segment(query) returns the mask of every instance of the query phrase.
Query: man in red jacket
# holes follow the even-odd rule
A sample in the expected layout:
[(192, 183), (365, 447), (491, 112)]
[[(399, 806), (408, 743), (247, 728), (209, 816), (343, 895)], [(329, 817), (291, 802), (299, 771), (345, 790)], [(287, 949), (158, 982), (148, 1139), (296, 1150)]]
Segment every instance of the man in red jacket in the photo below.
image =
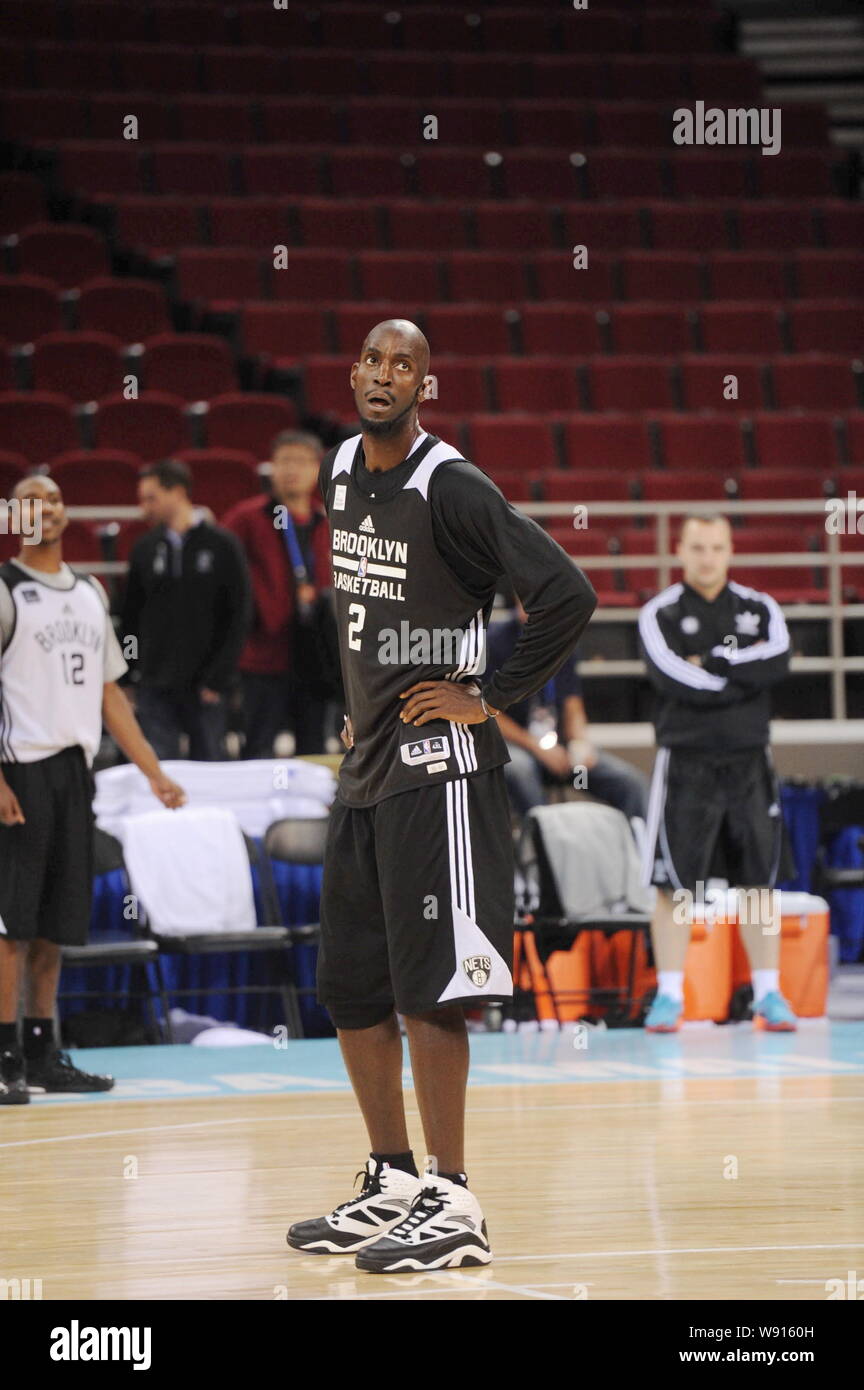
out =
[(325, 702), (316, 686), (313, 641), (305, 624), (321, 591), (330, 587), (330, 546), (328, 521), (317, 494), (317, 477), (323, 450), (320, 440), (312, 434), (288, 431), (278, 434), (271, 447), (270, 470), (271, 494), (243, 500), (224, 516), (221, 523), (237, 537), (245, 553), (251, 576), (255, 610), (251, 630), (239, 662), (244, 698), (245, 756), (251, 758), (272, 757), (275, 736), (287, 727), (294, 731), (297, 754), (323, 751)]

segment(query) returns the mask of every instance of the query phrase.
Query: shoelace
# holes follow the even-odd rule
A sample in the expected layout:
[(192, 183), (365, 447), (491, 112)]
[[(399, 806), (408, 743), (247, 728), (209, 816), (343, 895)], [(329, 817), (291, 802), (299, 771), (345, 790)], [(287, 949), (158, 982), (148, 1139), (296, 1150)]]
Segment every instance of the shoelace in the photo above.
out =
[(433, 1187), (426, 1187), (415, 1198), (408, 1216), (388, 1233), (390, 1237), (397, 1237), (411, 1233), (421, 1222), (439, 1214), (444, 1208), (446, 1204), (446, 1193)]
[(333, 1209), (332, 1215), (355, 1204), (359, 1200), (370, 1194), (373, 1178), (368, 1169), (364, 1168), (356, 1173), (353, 1185), (356, 1187), (357, 1179), (362, 1176), (364, 1179), (360, 1193), (344, 1202)]

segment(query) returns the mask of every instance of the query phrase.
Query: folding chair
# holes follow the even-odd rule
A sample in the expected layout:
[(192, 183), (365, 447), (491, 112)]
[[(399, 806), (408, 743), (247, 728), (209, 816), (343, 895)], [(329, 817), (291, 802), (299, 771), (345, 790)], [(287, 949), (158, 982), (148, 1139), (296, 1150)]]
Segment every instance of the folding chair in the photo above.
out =
[[(265, 856), (276, 865), (306, 866), (319, 869), (323, 863), (329, 817), (317, 818), (284, 818), (274, 822), (268, 827), (263, 840)], [(317, 945), (320, 938), (320, 924), (316, 922), (287, 924), (285, 929), (292, 947)], [(315, 986), (297, 983), (295, 967), (295, 979), (293, 987), (296, 996), (315, 996)], [(281, 921), (286, 916), (277, 900), (277, 911)]]
[[(641, 1001), (634, 994), (639, 934), (644, 934), (646, 949), (650, 942), (650, 891), (640, 884), (638, 849), (630, 826), (622, 813), (610, 807), (587, 801), (532, 808), (526, 817), (518, 857), (525, 884), (517, 920), (517, 951), (523, 955), (536, 992), (539, 987), (538, 1013), (543, 1009), (560, 1024), (562, 1005), (606, 1004), (612, 1017), (628, 1020)], [(584, 932), (599, 932), (609, 940), (622, 930), (632, 933), (626, 986), (598, 987), (590, 984), (567, 990), (555, 990), (544, 967), (554, 951), (569, 951)], [(561, 871), (566, 857), (566, 872)]]

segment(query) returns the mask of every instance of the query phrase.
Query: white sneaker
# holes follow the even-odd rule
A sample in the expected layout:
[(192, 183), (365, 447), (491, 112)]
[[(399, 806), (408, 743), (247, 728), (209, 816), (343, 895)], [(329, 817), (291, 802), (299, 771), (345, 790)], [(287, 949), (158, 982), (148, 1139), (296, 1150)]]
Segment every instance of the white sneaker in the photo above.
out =
[(427, 1174), (407, 1216), (378, 1239), (361, 1250), (355, 1261), (357, 1268), (371, 1272), (390, 1273), (462, 1268), (489, 1264), (492, 1259), (484, 1217), (477, 1199), (466, 1187), (434, 1174)]
[(379, 1170), (376, 1160), (370, 1157), (366, 1165), (356, 1176), (365, 1175), (360, 1194), (336, 1207), (329, 1215), (297, 1223), (291, 1226), (287, 1235), (287, 1242), (292, 1248), (310, 1253), (353, 1253), (384, 1235), (405, 1218), (421, 1189), (422, 1179), (383, 1163)]

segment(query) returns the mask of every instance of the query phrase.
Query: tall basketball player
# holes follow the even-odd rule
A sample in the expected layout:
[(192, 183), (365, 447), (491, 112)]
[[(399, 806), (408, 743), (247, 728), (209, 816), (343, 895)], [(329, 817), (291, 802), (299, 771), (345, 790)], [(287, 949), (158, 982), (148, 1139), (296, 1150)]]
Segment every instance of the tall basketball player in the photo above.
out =
[[(361, 1193), (322, 1217), (292, 1225), (287, 1242), (299, 1251), (355, 1253), (358, 1268), (383, 1273), (487, 1264), (492, 1258), (483, 1212), (466, 1179), (463, 1148), (465, 1097), (469, 1057), (464, 1007), (504, 1000), (512, 994), (513, 868), (510, 818), (503, 768), (509, 756), (495, 720), (501, 709), (541, 688), (575, 646), (595, 607), (596, 595), (584, 575), (538, 525), (512, 508), (489, 478), (419, 423), (418, 406), (432, 394), (428, 343), (416, 325), (398, 318), (373, 327), (349, 376), (362, 429), (324, 458), (319, 480), (331, 527), (334, 584), (347, 708), (344, 757), (329, 827), (322, 892), (318, 993), (335, 1023), (346, 1067), (367, 1128), (371, 1149)], [(480, 687), (486, 626), (500, 577), (506, 576), (529, 614), (523, 635), (492, 683)], [(402, 1046), (397, 1013), (404, 1016), (428, 1159), (426, 1174), (419, 1178), (407, 1131), (402, 1089)]]
[[(84, 1092), (110, 1090), (113, 1078), (88, 1074), (75, 1067), (53, 1034), (62, 945), (84, 944), (88, 933), (93, 869), (92, 761), (100, 743), (103, 721), (123, 751), (145, 774), (155, 795), (167, 807), (182, 806), (186, 795), (162, 770), (116, 680), (127, 670), (108, 615), (105, 591), (93, 578), (74, 573), (62, 560), (62, 536), (68, 520), (59, 488), (49, 477), (35, 476), (18, 483), (13, 498), (41, 507), (41, 540), (22, 545), (18, 557), (0, 567), (0, 1104), (28, 1102), (30, 1088), (48, 1091)], [(28, 994), (20, 1047), (17, 1023), (22, 982)]]

